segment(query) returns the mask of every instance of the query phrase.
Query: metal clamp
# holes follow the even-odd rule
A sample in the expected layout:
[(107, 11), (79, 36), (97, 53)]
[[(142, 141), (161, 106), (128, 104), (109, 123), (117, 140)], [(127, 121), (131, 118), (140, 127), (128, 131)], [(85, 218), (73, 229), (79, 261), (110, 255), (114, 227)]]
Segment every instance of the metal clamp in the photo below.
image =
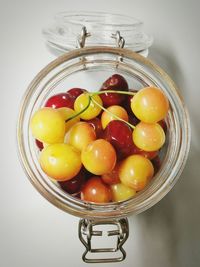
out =
[(125, 43), (125, 39), (120, 35), (120, 31), (116, 31), (116, 33), (111, 35), (111, 38), (114, 38), (116, 41), (116, 46), (120, 48), (124, 48)]
[[(80, 48), (84, 48), (85, 46), (86, 38), (90, 37), (91, 35), (91, 33), (87, 32), (87, 28), (84, 26), (83, 26), (80, 34), (77, 39), (77, 47)], [(125, 44), (125, 39), (121, 36), (119, 31), (115, 31), (117, 32), (113, 34), (112, 33), (111, 38), (114, 38), (116, 41), (116, 46), (120, 48), (123, 48)], [(123, 62), (123, 55), (118, 55), (116, 59), (116, 68), (118, 68), (119, 64)], [(86, 63), (87, 61), (85, 57), (81, 57), (80, 59), (82, 62), (85, 69), (86, 69)]]
[[(127, 218), (123, 218), (121, 219), (110, 220), (102, 221), (97, 221), (93, 220), (81, 219), (79, 222), (79, 238), (81, 242), (82, 242), (86, 249), (82, 256), (83, 261), (87, 263), (101, 263), (118, 262), (123, 261), (126, 257), (126, 253), (122, 246), (123, 246), (129, 235), (129, 229), (128, 222)], [(107, 235), (108, 237), (113, 236), (117, 236), (117, 243), (115, 247), (105, 248), (92, 248), (92, 240), (93, 236), (101, 236), (103, 235), (103, 231), (95, 230), (95, 226), (97, 226), (98, 225), (106, 225), (115, 226), (115, 230), (111, 230), (107, 231)], [(92, 254), (96, 253), (100, 254), (101, 253), (105, 255), (105, 253), (109, 253), (110, 256), (102, 258), (92, 258), (94, 257), (89, 258), (87, 254), (89, 253), (92, 255)], [(116, 255), (116, 252), (120, 252), (122, 256), (117, 256), (112, 257), (111, 254)]]
[(84, 27), (86, 26), (82, 27), (81, 34), (78, 36), (77, 40), (77, 44), (78, 48), (83, 48), (85, 45), (86, 38), (90, 37), (91, 35), (92, 34), (88, 33), (86, 27)]
[[(84, 25), (81, 30), (81, 32), (77, 39), (77, 44), (78, 48), (84, 48), (85, 46), (86, 38), (90, 37), (91, 35), (91, 33), (87, 32), (87, 29)], [(111, 37), (112, 38), (116, 40), (116, 46), (120, 48), (123, 48), (125, 44), (125, 39), (121, 36), (120, 31), (116, 31), (116, 33), (112, 34)]]

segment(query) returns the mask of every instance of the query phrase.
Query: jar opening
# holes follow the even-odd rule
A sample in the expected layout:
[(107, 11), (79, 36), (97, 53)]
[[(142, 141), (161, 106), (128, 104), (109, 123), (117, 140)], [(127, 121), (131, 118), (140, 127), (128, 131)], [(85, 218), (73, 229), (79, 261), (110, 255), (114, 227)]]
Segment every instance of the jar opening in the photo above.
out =
[(108, 26), (108, 25), (113, 27), (115, 26), (119, 27), (119, 29), (124, 26), (138, 27), (143, 24), (141, 21), (135, 18), (126, 15), (100, 12), (92, 12), (78, 11), (80, 12), (75, 11), (71, 11), (69, 12), (63, 12), (56, 14), (55, 19), (57, 21), (61, 23), (69, 23), (83, 26), (87, 26), (87, 24), (91, 24), (95, 27), (99, 25), (104, 26)]

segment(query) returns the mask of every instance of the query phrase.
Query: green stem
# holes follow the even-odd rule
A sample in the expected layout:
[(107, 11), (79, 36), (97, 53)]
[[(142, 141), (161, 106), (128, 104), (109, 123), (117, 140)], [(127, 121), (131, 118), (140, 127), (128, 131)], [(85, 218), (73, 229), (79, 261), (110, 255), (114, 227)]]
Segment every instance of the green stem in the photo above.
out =
[(103, 94), (108, 93), (116, 93), (114, 94), (118, 93), (116, 94), (120, 93), (118, 94), (131, 95), (133, 96), (137, 93), (135, 92), (126, 91), (122, 91), (108, 90), (104, 90), (106, 91), (102, 91), (90, 92), (89, 93), (90, 96)]
[(68, 119), (64, 121), (67, 122), (77, 117), (83, 113), (85, 111), (86, 111), (89, 106), (91, 102), (92, 101), (103, 110), (118, 120), (122, 121), (128, 125), (133, 129), (135, 129), (135, 126), (126, 121), (122, 119), (105, 108), (92, 98), (92, 96), (97, 95), (108, 93), (117, 93), (126, 95), (130, 95), (134, 96), (136, 93), (137, 92), (123, 91), (105, 90), (106, 91), (89, 92), (88, 94), (88, 98), (89, 100), (87, 106), (82, 110), (78, 113), (68, 118)]
[(91, 101), (93, 102), (103, 110), (118, 120), (122, 121), (128, 125), (133, 129), (135, 129), (135, 126), (134, 126), (128, 122), (122, 119), (108, 110), (108, 109), (105, 108), (92, 98), (92, 96), (90, 96)]
[(89, 95), (88, 98), (89, 100), (87, 105), (84, 109), (70, 117), (66, 120), (64, 121), (67, 122), (77, 117), (85, 111), (86, 111), (89, 106), (91, 102), (91, 98)]

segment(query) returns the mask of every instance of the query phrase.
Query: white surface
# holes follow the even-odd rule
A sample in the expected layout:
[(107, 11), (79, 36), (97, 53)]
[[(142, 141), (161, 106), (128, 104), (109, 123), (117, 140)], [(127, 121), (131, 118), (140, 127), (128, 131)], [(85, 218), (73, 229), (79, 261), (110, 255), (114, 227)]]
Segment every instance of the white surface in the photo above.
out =
[(0, 56), (1, 98), (0, 113), (1, 125), (0, 138), (1, 146), (0, 160), (1, 164), (0, 211), (0, 267), (7, 267), (45, 267), (86, 266), (81, 260), (81, 256), (84, 249), (77, 237), (77, 227), (78, 219), (59, 210), (45, 200), (32, 186), (26, 177), (17, 158), (15, 133), (17, 114), (21, 98), (27, 86), (39, 70), (54, 58), (45, 47), (41, 34), (41, 28), (49, 22), (55, 13), (67, 10), (90, 10), (120, 13), (134, 16), (144, 21), (146, 32), (152, 34), (156, 40), (150, 52), (150, 56), (153, 60), (167, 71), (178, 85), (190, 111), (192, 130), (192, 142), (190, 155), (185, 169), (180, 179), (173, 190), (158, 204), (142, 214), (130, 219), (130, 236), (125, 246), (128, 255), (125, 261), (114, 266), (160, 267), (178, 266), (185, 267), (200, 266), (200, 174), (200, 138), (199, 102), (200, 96), (199, 83), (199, 45), (200, 41), (199, 30), (200, 26), (199, 13), (200, 8), (198, 0), (171, 0), (167, 1), (161, 0), (125, 0), (77, 1), (46, 0), (24, 1), (0, 0)]

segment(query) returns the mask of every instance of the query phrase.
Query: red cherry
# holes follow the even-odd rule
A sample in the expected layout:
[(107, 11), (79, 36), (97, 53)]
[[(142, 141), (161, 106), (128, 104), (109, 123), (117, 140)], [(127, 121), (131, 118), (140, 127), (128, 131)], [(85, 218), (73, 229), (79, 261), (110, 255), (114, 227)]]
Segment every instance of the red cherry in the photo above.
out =
[(103, 137), (109, 142), (111, 143), (116, 150), (118, 158), (120, 158), (120, 159), (128, 155), (129, 155), (131, 147), (133, 146), (132, 135), (132, 131), (128, 125), (124, 122), (117, 120), (112, 120), (107, 126), (104, 131)]
[(167, 124), (164, 119), (158, 122), (163, 129), (166, 135), (167, 131)]
[(159, 156), (157, 156), (151, 160), (152, 163), (154, 167), (154, 175), (158, 172), (161, 166), (161, 161)]
[(35, 142), (40, 151), (44, 148), (44, 146), (42, 142), (36, 139), (35, 138)]
[(84, 183), (86, 178), (86, 174), (84, 169), (81, 169), (79, 173), (76, 176), (69, 180), (65, 181), (60, 181), (58, 182), (61, 188), (66, 192), (70, 194), (72, 194), (80, 192), (81, 188), (82, 187)]
[[(126, 95), (125, 99), (122, 104), (122, 105), (126, 110), (129, 115), (132, 115), (133, 113), (132, 109), (131, 108), (131, 101), (133, 97), (133, 95)], [(136, 93), (137, 91), (138, 90), (130, 89), (128, 90), (132, 93)]]
[(76, 98), (80, 95), (85, 92), (87, 92), (87, 90), (86, 89), (78, 88), (73, 88), (67, 91), (67, 94), (68, 92), (73, 99), (74, 97), (74, 102)]
[[(124, 103), (123, 101), (122, 105), (126, 110), (128, 114), (129, 118), (129, 122), (133, 125), (135, 126), (136, 125), (141, 121), (136, 117), (131, 108), (131, 101), (133, 97), (132, 95), (127, 95), (125, 98)], [(133, 90), (131, 89), (128, 91), (135, 93), (137, 92), (137, 90)]]
[(156, 158), (159, 152), (160, 151), (150, 151), (152, 152), (145, 151), (139, 148), (132, 142), (132, 144), (130, 144), (130, 145), (126, 147), (121, 150), (122, 156), (127, 156), (125, 157), (137, 154), (140, 155), (144, 156), (146, 158), (151, 159), (149, 160)]
[(93, 176), (86, 182), (81, 191), (81, 199), (83, 200), (92, 202), (97, 203), (106, 203), (111, 201), (111, 192), (109, 187), (105, 184), (103, 182), (101, 178), (97, 176)]
[(133, 114), (129, 115), (129, 123), (130, 123), (135, 126), (141, 121), (132, 113)]
[(81, 193), (80, 192), (78, 193), (73, 194), (73, 197), (75, 197), (79, 199), (81, 199)]
[(121, 158), (127, 157), (131, 155), (136, 154), (135, 151), (135, 146), (133, 142), (129, 145), (130, 146), (125, 147), (122, 149), (121, 150), (118, 156), (119, 159), (123, 159)]
[(67, 93), (61, 93), (54, 95), (49, 98), (45, 104), (45, 107), (57, 108), (66, 107), (73, 109), (74, 107), (74, 102), (73, 97), (69, 96), (71, 95)]
[[(128, 91), (128, 84), (124, 77), (118, 74), (114, 74), (105, 81), (101, 87), (101, 91), (109, 90), (120, 91)], [(113, 105), (117, 105), (121, 104), (124, 100), (125, 99), (125, 95), (116, 93), (106, 93), (104, 94), (100, 94), (100, 96), (103, 102), (103, 105), (106, 107)]]
[(97, 139), (102, 137), (103, 130), (102, 127), (101, 121), (100, 119), (96, 117), (96, 118), (86, 121), (90, 124), (91, 124), (95, 131)]
[(153, 159), (157, 156), (159, 151), (152, 151), (148, 152), (150, 151), (145, 151), (141, 149), (134, 145), (134, 148), (132, 152), (135, 152), (132, 154), (138, 154), (143, 156), (151, 160), (152, 159)]

